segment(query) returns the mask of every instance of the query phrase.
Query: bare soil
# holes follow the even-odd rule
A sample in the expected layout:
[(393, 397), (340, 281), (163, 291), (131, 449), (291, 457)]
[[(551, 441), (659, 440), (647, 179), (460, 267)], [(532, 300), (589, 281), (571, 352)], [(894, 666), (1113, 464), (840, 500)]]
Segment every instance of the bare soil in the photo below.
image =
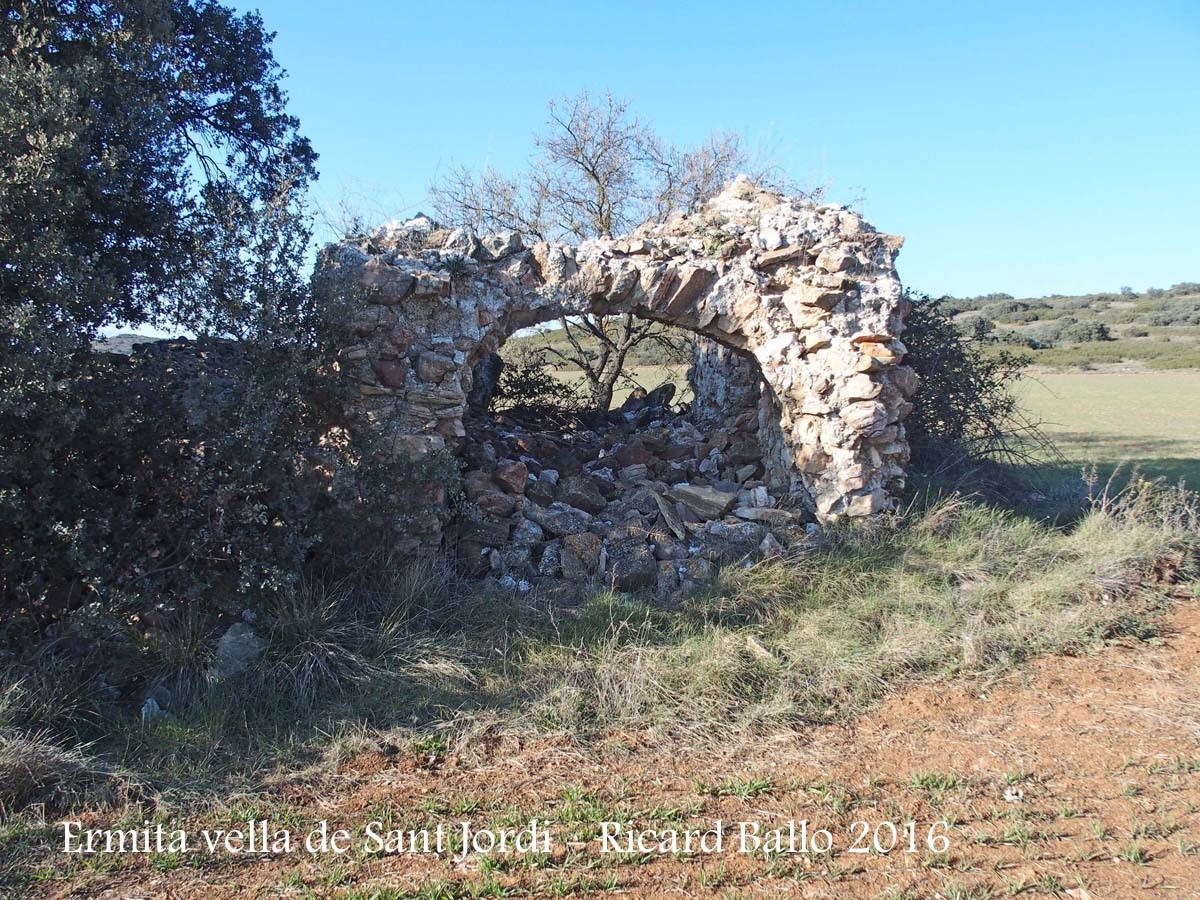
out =
[[(139, 857), (112, 871), (74, 866), (68, 880), (46, 880), (36, 891), (46, 897), (395, 897), (424, 888), (426, 896), (572, 895), (611, 890), (634, 897), (716, 895), (850, 898), (1052, 896), (1083, 898), (1200, 897), (1200, 603), (1180, 601), (1167, 617), (1158, 641), (1117, 643), (1086, 657), (1037, 659), (995, 683), (937, 682), (910, 687), (859, 718), (754, 744), (738, 738), (723, 752), (643, 745), (637, 735), (614, 735), (598, 747), (582, 749), (565, 741), (483, 738), (463, 754), (429, 756), (385, 745), (271, 786), (271, 808), (303, 824), (322, 819), (352, 829), (391, 812), (394, 827), (468, 819), (478, 827), (550, 819), (557, 839), (550, 858), (413, 855), (190, 859), (179, 865)], [(630, 816), (638, 827), (710, 829), (717, 818), (726, 825), (726, 849), (722, 854), (603, 856), (591, 821)], [(835, 852), (765, 856), (736, 853), (736, 821), (760, 821), (764, 828), (794, 820), (831, 831)], [(916, 822), (917, 852), (849, 853), (861, 825)], [(949, 851), (936, 854), (924, 844), (930, 823), (948, 821)]]

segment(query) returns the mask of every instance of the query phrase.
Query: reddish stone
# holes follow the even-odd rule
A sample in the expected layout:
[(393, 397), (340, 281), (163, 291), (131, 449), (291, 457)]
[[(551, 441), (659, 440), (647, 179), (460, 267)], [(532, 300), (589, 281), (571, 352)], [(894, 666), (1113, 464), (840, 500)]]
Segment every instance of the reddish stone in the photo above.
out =
[(389, 339), (393, 346), (395, 346), (400, 353), (405, 354), (411, 346), (414, 339), (414, 335), (409, 329), (402, 327), (397, 327), (392, 329), (389, 335)]
[(487, 515), (497, 518), (503, 518), (512, 514), (516, 510), (517, 498), (509, 494), (505, 494), (497, 491), (481, 494), (473, 501), (477, 507)]
[(794, 245), (762, 253), (758, 258), (757, 262), (758, 268), (765, 268), (775, 266), (785, 262), (799, 259), (805, 252), (805, 247)]
[(421, 381), (429, 383), (441, 383), (446, 376), (455, 370), (456, 366), (453, 359), (431, 351), (425, 351), (420, 354), (416, 363), (417, 374)]
[(640, 464), (649, 466), (657, 460), (655, 454), (641, 446), (627, 445), (619, 449), (614, 455), (614, 458), (621, 468)]
[(523, 494), (528, 480), (528, 468), (523, 462), (511, 460), (503, 460), (498, 463), (494, 475), (495, 480), (505, 491), (515, 494)]
[(493, 483), (490, 474), (480, 471), (467, 471), (462, 477), (463, 487), (468, 499), (473, 501), (478, 497), (493, 490)]
[(395, 389), (404, 388), (407, 378), (407, 367), (402, 363), (392, 360), (376, 360), (373, 364), (373, 370), (380, 383), (386, 387)]

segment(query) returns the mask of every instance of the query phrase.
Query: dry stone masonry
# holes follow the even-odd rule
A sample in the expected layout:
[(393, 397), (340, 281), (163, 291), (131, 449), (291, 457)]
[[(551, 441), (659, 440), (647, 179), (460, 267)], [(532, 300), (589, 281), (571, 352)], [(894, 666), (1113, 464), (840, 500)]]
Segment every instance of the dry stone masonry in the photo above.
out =
[[(325, 249), (321, 272), (345, 278), (362, 292), (361, 311), (352, 325), (358, 342), (343, 352), (343, 367), (358, 383), (363, 414), (400, 458), (419, 459), (441, 450), (460, 457), (480, 441), (511, 445), (509, 458), (483, 459), (485, 478), (472, 474), (480, 460), (467, 460), (467, 491), (509, 529), (471, 544), (496, 572), (537, 572), (517, 547), (554, 542), (551, 561), (560, 572), (592, 574), (613, 542), (596, 543), (585, 519), (603, 512), (618, 493), (631, 494), (649, 484), (649, 496), (639, 498), (647, 528), (669, 531), (702, 522), (772, 524), (798, 517), (823, 521), (870, 515), (893, 507), (909, 455), (903, 424), (918, 377), (903, 362), (906, 306), (893, 262), (903, 239), (877, 232), (853, 211), (778, 195), (739, 177), (699, 212), (640, 227), (626, 237), (525, 246), (516, 234), (479, 236), (465, 229), (444, 230), (422, 216)], [(699, 484), (685, 481), (676, 460), (632, 460), (596, 467), (619, 451), (632, 431), (595, 435), (578, 478), (602, 468), (614, 487), (606, 493), (578, 482), (564, 491), (563, 474), (518, 447), (523, 436), (467, 435), (473, 419), (468, 401), (477, 370), (517, 330), (585, 310), (598, 314), (627, 312), (691, 330), (700, 336), (690, 377), (697, 400), (689, 423), (650, 418), (646, 423), (659, 429), (659, 451), (704, 445), (705, 429), (739, 420), (742, 434), (725, 435), (726, 449), (704, 446), (721, 457)], [(408, 533), (425, 542), (440, 540), (441, 520), (433, 509), (408, 509)], [(647, 578), (668, 551), (637, 552), (622, 564)], [(488, 548), (515, 556), (518, 565), (492, 564)], [(740, 444), (737, 465), (725, 458), (729, 441)], [(757, 450), (753, 473), (746, 455), (746, 435)], [(432, 508), (442, 502), (434, 491), (425, 497)], [(631, 409), (627, 423), (647, 413)], [(679, 522), (681, 509), (693, 522)]]

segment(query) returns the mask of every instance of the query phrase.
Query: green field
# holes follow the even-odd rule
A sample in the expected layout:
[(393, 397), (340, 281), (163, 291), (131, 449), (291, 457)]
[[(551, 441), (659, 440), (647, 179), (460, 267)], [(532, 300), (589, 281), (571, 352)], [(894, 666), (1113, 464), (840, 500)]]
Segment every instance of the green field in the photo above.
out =
[(1188, 370), (1171, 372), (1126, 374), (1106, 373), (1062, 373), (1029, 375), (1017, 389), (1030, 416), (1039, 421), (1069, 462), (1096, 463), (1104, 471), (1119, 463), (1136, 463), (1147, 475), (1183, 478), (1192, 486), (1200, 485), (1200, 371)]
[[(670, 380), (676, 387), (675, 401), (689, 401), (692, 396), (687, 380), (687, 366), (635, 365), (627, 368), (627, 377), (618, 383), (613, 393), (613, 408), (619, 406), (628, 396), (635, 386), (641, 386), (647, 390), (651, 390)], [(584, 382), (580, 370), (554, 369), (550, 371), (555, 378), (582, 389)]]

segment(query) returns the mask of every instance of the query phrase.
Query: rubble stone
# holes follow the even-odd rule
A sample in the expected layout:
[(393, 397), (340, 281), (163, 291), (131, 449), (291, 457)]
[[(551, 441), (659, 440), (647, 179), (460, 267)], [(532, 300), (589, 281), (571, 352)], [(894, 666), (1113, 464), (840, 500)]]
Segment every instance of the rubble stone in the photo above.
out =
[(683, 484), (671, 489), (667, 496), (680, 503), (702, 520), (718, 518), (728, 512), (736, 501), (736, 494), (704, 485)]
[(592, 479), (584, 476), (568, 476), (560, 482), (557, 493), (558, 499), (568, 505), (595, 514), (603, 511), (607, 504), (605, 497), (601, 494), (598, 486)]
[(587, 512), (557, 501), (544, 508), (534, 505), (529, 506), (526, 510), (527, 517), (543, 528), (550, 535), (561, 536), (580, 533), (587, 530), (592, 518)]
[(572, 580), (583, 580), (595, 575), (599, 569), (603, 547), (601, 539), (597, 534), (586, 532), (567, 535), (562, 539), (561, 567), (563, 577)]
[(635, 591), (655, 584), (658, 576), (658, 563), (648, 544), (643, 541), (628, 540), (620, 543), (611, 548), (609, 554), (609, 573), (614, 589), (621, 591)]

